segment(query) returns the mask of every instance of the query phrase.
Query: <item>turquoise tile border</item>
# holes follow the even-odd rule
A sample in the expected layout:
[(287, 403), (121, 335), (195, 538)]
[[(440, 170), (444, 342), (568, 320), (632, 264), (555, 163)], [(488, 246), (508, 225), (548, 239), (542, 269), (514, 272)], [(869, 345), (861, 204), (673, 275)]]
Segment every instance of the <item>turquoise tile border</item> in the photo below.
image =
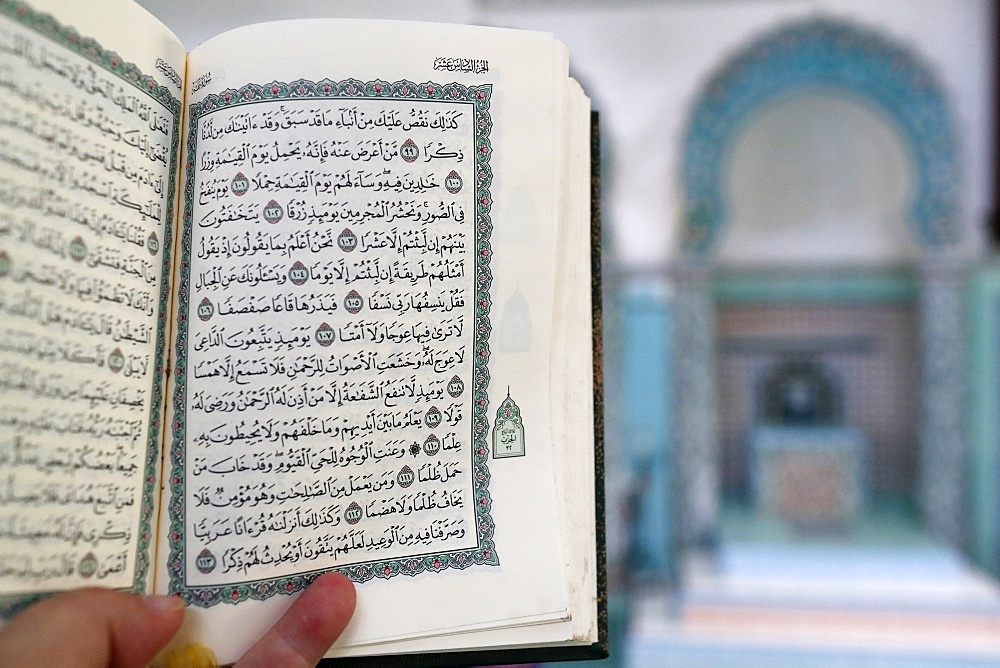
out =
[(836, 270), (825, 272), (792, 269), (770, 270), (729, 270), (718, 273), (714, 286), (714, 297), (719, 305), (755, 303), (820, 303), (895, 302), (916, 300), (919, 294), (919, 280), (913, 270), (903, 267), (887, 269)]

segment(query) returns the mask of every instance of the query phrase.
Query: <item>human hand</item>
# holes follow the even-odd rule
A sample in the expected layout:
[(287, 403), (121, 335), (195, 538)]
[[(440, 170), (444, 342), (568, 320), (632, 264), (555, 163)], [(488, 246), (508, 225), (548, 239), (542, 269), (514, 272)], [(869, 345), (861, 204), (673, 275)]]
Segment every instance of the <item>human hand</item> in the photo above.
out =
[[(106, 589), (88, 588), (59, 594), (31, 606), (0, 629), (0, 666), (75, 666), (91, 668), (145, 666), (168, 643), (182, 623), (184, 604), (178, 597), (145, 597)], [(318, 577), (299, 597), (279, 620), (237, 663), (237, 667), (276, 666), (302, 667), (315, 665), (348, 624), (355, 608), (355, 590), (349, 579), (336, 572)]]

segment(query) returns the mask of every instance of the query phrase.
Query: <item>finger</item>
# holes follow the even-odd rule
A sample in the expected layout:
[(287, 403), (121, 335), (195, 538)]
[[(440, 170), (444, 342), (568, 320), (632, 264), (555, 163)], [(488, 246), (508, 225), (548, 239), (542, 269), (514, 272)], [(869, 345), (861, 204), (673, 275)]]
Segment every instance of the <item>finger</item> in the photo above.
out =
[(356, 595), (353, 584), (348, 578), (338, 573), (328, 573), (317, 578), (299, 597), (266, 635), (252, 647), (236, 665), (240, 668), (278, 666), (303, 668), (316, 665), (347, 625), (355, 609)]
[(184, 603), (177, 597), (147, 597), (104, 589), (91, 588), (76, 590), (54, 596), (31, 606), (0, 629), (0, 666), (58, 665), (63, 666), (108, 666), (125, 667), (146, 665), (177, 631), (183, 619)]

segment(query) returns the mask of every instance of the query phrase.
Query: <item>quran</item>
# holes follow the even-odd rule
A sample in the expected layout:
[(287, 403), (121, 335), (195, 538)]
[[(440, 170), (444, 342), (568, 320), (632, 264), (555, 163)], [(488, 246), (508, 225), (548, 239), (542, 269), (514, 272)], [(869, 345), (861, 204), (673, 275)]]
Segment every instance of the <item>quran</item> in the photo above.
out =
[(592, 207), (592, 126), (589, 100), (569, 75), (567, 49), (547, 34), (480, 27), (351, 20), (300, 20), (248, 26), (212, 38), (188, 53), (164, 25), (129, 0), (0, 2), (0, 493), (0, 612), (7, 616), (43, 595), (88, 585), (181, 596), (188, 606), (178, 643), (204, 642), (226, 663), (239, 657), (318, 574), (337, 569), (357, 583), (359, 608), (328, 657), (438, 656), (438, 663), (600, 655), (604, 637), (598, 603), (602, 597), (600, 381), (594, 342), (599, 320)]

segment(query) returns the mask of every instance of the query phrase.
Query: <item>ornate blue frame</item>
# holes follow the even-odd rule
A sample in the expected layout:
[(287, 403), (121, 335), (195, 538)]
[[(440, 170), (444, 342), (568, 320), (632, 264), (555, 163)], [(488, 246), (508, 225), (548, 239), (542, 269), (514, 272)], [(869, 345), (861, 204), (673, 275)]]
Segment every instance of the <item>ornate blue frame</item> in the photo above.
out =
[(768, 33), (732, 55), (708, 81), (697, 100), (684, 138), (681, 171), (685, 203), (682, 227), (682, 250), (687, 256), (707, 256), (718, 243), (729, 212), (724, 180), (727, 157), (736, 137), (762, 107), (780, 95), (809, 88), (841, 89), (872, 103), (894, 123), (914, 157), (916, 183), (908, 217), (915, 237), (927, 251), (948, 248), (962, 239), (959, 215), (960, 156), (945, 91), (929, 67), (912, 51), (871, 30), (838, 20), (817, 18), (791, 24)]

